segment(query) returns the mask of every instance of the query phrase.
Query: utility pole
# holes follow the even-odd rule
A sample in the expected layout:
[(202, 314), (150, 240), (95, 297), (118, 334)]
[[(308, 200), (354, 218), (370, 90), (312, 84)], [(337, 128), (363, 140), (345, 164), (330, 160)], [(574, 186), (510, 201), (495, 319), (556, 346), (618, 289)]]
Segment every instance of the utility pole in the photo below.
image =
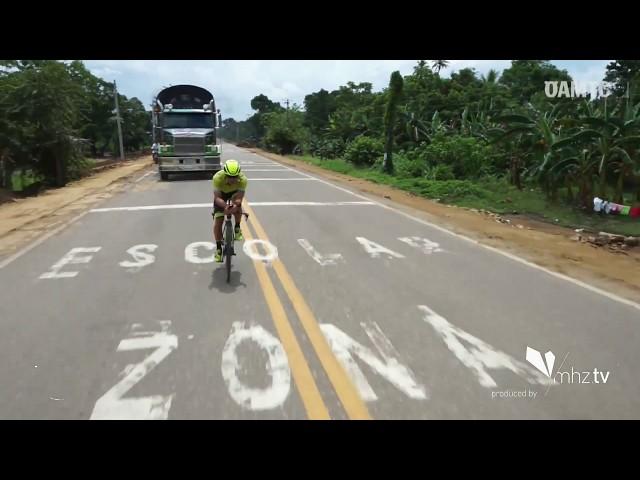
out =
[(288, 127), (289, 121), (289, 114), (288, 116), (289, 108), (289, 99), (287, 99), (285, 100), (286, 106), (286, 121)]
[(122, 136), (121, 121), (118, 100), (118, 96), (117, 87), (114, 79), (114, 86), (115, 106), (115, 110), (118, 132), (119, 139), (120, 155), (120, 161), (124, 161), (123, 137)]

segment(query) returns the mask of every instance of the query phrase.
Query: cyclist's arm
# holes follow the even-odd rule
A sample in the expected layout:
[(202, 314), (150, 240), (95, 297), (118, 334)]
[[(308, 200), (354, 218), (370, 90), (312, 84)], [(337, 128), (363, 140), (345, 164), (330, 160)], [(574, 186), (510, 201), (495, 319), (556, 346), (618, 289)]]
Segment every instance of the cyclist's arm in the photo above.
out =
[(245, 194), (245, 191), (247, 187), (248, 182), (246, 176), (242, 175), (236, 192), (233, 197), (233, 202), (236, 207), (240, 207)]
[(244, 190), (238, 190), (233, 196), (232, 200), (234, 205), (237, 207), (240, 206), (243, 200), (244, 196)]
[(221, 192), (217, 190), (214, 190), (214, 205), (215, 205), (222, 209), (226, 209), (226, 202), (222, 197)]

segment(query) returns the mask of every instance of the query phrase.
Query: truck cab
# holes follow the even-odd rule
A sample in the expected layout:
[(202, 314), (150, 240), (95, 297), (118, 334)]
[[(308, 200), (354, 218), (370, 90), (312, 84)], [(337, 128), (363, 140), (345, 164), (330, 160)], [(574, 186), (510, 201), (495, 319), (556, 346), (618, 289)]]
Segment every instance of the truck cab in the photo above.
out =
[(213, 174), (221, 169), (221, 146), (218, 142), (216, 131), (221, 125), (220, 111), (216, 109), (213, 95), (203, 88), (191, 85), (175, 85), (160, 91), (156, 96), (152, 111), (154, 141), (157, 145), (157, 163), (161, 179), (167, 181), (170, 173), (205, 172)]

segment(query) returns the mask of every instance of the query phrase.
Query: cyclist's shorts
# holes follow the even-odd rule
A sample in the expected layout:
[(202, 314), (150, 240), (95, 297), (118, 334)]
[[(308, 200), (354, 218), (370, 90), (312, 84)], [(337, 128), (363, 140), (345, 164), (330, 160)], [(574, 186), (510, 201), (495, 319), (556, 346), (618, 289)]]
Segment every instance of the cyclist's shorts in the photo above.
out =
[[(214, 204), (214, 209), (212, 213), (213, 218), (223, 217), (224, 215), (224, 209), (220, 208), (218, 205)], [(233, 197), (239, 190), (238, 190), (226, 193), (224, 192), (220, 192), (220, 196), (225, 202)]]

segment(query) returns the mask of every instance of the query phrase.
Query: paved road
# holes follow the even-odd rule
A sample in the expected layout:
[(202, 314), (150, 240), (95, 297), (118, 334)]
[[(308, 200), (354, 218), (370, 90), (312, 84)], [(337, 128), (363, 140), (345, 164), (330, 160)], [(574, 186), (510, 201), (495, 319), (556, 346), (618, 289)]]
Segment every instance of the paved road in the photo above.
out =
[(105, 202), (73, 224), (0, 269), (0, 418), (7, 419), (368, 419), (579, 419), (640, 417), (640, 380), (634, 366), (640, 362), (640, 307), (597, 292), (461, 238), (423, 220), (420, 213), (368, 198), (226, 144), (223, 157), (239, 159), (248, 176), (249, 225), (244, 226), (246, 241), (234, 259), (232, 281), (227, 285), (222, 266), (211, 262), (211, 185), (207, 178), (183, 176), (164, 183), (151, 171), (125, 192)]

